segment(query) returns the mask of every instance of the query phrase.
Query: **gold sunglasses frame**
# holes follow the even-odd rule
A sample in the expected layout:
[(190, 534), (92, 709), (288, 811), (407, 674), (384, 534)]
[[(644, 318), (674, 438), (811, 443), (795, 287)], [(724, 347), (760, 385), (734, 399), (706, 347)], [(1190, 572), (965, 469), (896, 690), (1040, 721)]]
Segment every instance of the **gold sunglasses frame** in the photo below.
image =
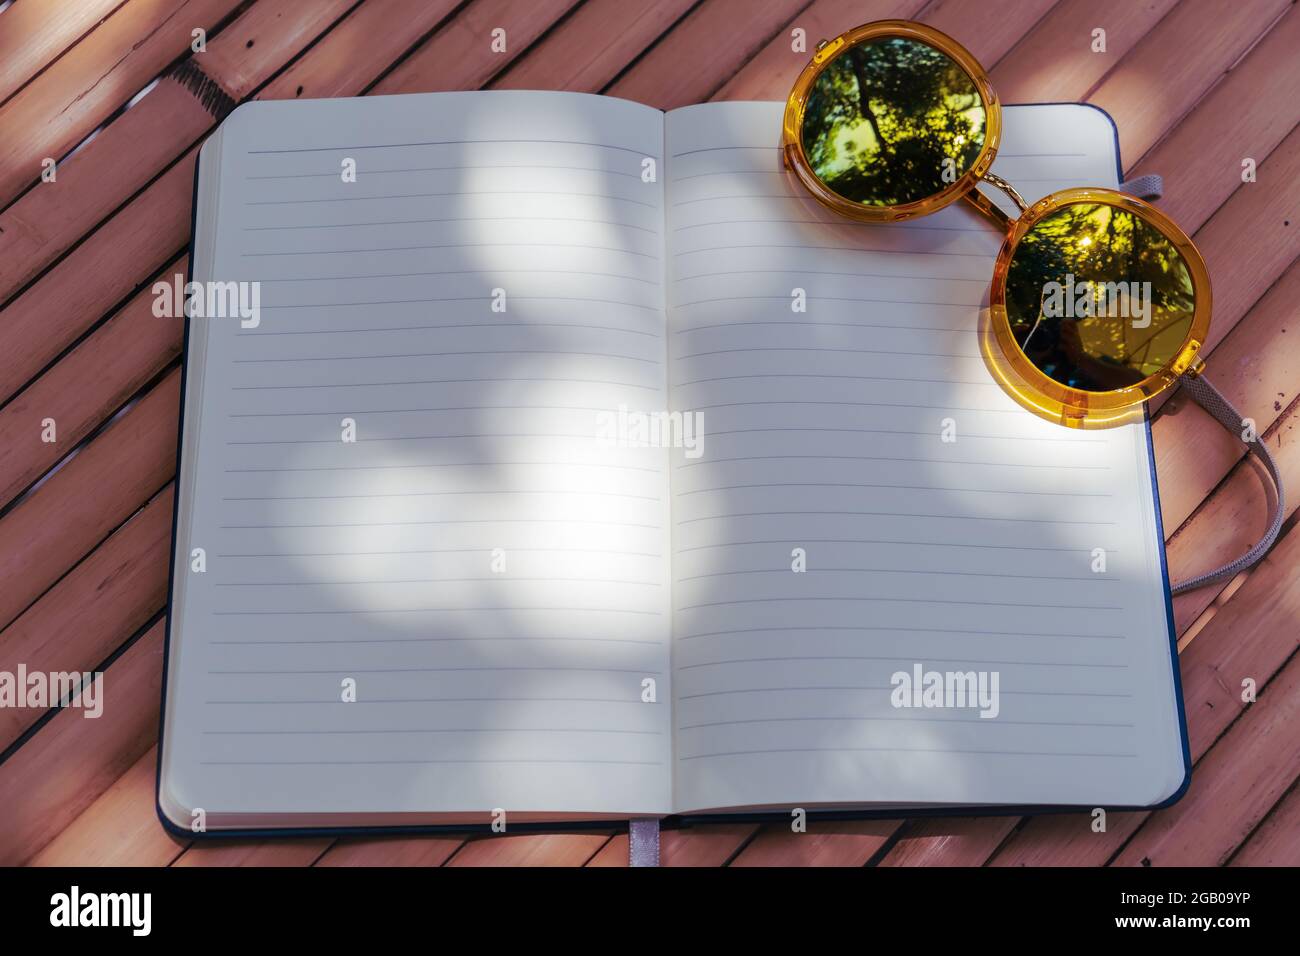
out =
[[(788, 98), (783, 119), (782, 152), (785, 165), (821, 205), (852, 220), (879, 223), (896, 222), (931, 214), (962, 198), (1005, 234), (995, 263), (990, 294), (989, 321), (982, 337), (982, 353), (994, 376), (1015, 401), (1038, 415), (1071, 427), (1110, 427), (1140, 418), (1145, 402), (1174, 385), (1182, 375), (1199, 375), (1205, 366), (1198, 356), (1207, 339), (1211, 318), (1212, 295), (1205, 260), (1190, 238), (1175, 223), (1150, 204), (1134, 196), (1103, 188), (1075, 188), (1052, 193), (1029, 206), (1009, 182), (990, 172), (1001, 139), (1001, 105), (986, 73), (974, 56), (951, 37), (926, 25), (903, 20), (886, 20), (865, 24), (819, 45), (810, 63), (801, 71)], [(1194, 310), (1188, 333), (1179, 349), (1163, 368), (1129, 387), (1102, 392), (1075, 390), (1047, 376), (1023, 353), (1011, 330), (1006, 308), (1006, 277), (1019, 242), (1042, 219), (1067, 206), (1082, 203), (1109, 205), (1139, 217), (1170, 240), (1186, 265), (1193, 284)], [(979, 92), (986, 115), (985, 143), (972, 165), (948, 187), (922, 200), (891, 206), (867, 206), (848, 199), (828, 188), (814, 172), (802, 145), (802, 127), (808, 99), (821, 72), (833, 59), (853, 46), (884, 37), (915, 40), (940, 51), (961, 67)], [(1018, 208), (1014, 219), (977, 188), (981, 180), (1007, 193)]]

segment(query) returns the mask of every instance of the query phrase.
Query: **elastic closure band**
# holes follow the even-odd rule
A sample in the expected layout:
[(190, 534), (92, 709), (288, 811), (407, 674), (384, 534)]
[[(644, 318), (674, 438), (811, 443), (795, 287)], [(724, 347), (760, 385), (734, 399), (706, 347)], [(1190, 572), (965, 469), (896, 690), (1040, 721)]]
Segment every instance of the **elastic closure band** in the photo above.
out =
[[(1258, 562), (1268, 551), (1278, 537), (1285, 511), (1284, 489), (1280, 471), (1261, 435), (1251, 441), (1243, 441), (1249, 451), (1257, 457), (1273, 480), (1275, 495), (1268, 526), (1262, 538), (1244, 554), (1234, 561), (1173, 586), (1172, 593), (1176, 595), (1231, 578)], [(1182, 376), (1180, 386), (1195, 401), (1230, 432), (1241, 436), (1244, 423), (1241, 415), (1222, 394), (1201, 375), (1187, 375)]]

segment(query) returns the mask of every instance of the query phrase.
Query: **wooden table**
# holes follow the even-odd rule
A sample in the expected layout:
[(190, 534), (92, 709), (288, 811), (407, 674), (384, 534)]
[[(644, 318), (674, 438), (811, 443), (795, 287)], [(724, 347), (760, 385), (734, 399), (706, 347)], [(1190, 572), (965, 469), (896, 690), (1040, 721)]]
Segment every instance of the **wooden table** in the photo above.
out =
[[(19, 0), (0, 12), (0, 608), (0, 671), (103, 670), (105, 717), (87, 721), (77, 711), (0, 710), (0, 863), (184, 865), (526, 864), (625, 865), (627, 835), (610, 832), (472, 838), (312, 839), (195, 846), (166, 836), (155, 817), (153, 795), (178, 404), (179, 323), (151, 315), (151, 282), (185, 268), (195, 148), (239, 100), (480, 88), (551, 88), (610, 93), (666, 109), (713, 98), (783, 99), (808, 54), (791, 51), (794, 28), (815, 40), (877, 17), (915, 17), (958, 37), (990, 70), (1003, 102), (1088, 101), (1106, 109), (1117, 122), (1128, 175), (1161, 172), (1167, 187), (1160, 206), (1190, 233), (1209, 261), (1216, 301), (1209, 362), (1216, 383), (1256, 425), (1294, 489), (1300, 489), (1300, 433), (1295, 433), (1300, 379), (1300, 55), (1300, 10), (1285, 0), (578, 0)], [(1093, 833), (1088, 815), (815, 824), (801, 836), (780, 825), (719, 824), (664, 834), (666, 865), (865, 864), (1300, 864), (1300, 658), (1300, 536), (1289, 525), (1269, 559), (1237, 580), (1174, 601), (1195, 771), (1189, 795), (1164, 812), (1110, 815), (1106, 833)], [(1242, 552), (1264, 525), (1263, 489), (1239, 442), (1178, 396), (1158, 409), (1153, 428), (1171, 575), (1179, 578)], [(507, 52), (490, 50), (492, 28), (507, 29)], [(54, 182), (40, 181), (45, 157), (58, 160)], [(43, 420), (55, 419), (57, 441), (42, 441)], [(1096, 27), (1105, 29), (1106, 52), (1091, 52)], [(1242, 702), (1244, 679), (1258, 688), (1255, 703)], [(196, 28), (205, 30), (206, 50), (191, 51)], [(1253, 159), (1255, 181), (1243, 182), (1244, 161)]]

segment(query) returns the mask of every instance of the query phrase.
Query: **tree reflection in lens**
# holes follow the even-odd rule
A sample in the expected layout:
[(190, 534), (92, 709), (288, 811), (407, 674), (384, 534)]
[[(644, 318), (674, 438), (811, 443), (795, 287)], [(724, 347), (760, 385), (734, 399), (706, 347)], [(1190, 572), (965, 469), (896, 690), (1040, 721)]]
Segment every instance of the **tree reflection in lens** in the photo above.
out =
[(831, 189), (843, 197), (868, 205), (890, 206), (918, 201), (941, 192), (973, 165), (983, 148), (986, 118), (983, 103), (974, 82), (959, 65), (938, 50), (916, 40), (884, 38), (853, 46), (830, 61), (818, 76), (809, 95), (803, 118), (802, 143), (814, 173)]
[(1108, 391), (1136, 384), (1168, 365), (1188, 337), (1194, 312), (1194, 286), (1185, 262), (1171, 241), (1155, 227), (1133, 213), (1108, 204), (1083, 202), (1065, 206), (1037, 223), (1018, 243), (1007, 272), (1006, 303), (1011, 332), (1029, 360), (1047, 376), (1069, 387), (1089, 391)]

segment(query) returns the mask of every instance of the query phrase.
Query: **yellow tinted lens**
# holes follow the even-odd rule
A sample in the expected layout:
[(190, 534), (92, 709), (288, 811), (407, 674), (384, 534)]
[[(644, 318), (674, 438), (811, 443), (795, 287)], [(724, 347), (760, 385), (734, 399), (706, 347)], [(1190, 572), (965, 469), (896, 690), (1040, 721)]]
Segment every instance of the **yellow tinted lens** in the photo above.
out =
[(1006, 309), (1012, 334), (1027, 358), (1042, 372), (1059, 383), (1083, 391), (1108, 391), (1131, 386), (1164, 369), (1177, 355), (1191, 331), (1195, 302), (1194, 285), (1186, 263), (1168, 236), (1136, 214), (1106, 203), (1082, 202), (1063, 207), (1040, 220), (1023, 237), (1013, 252), (1007, 274)]
[(928, 44), (900, 37), (882, 37), (852, 46), (827, 63), (815, 80), (802, 117), (802, 145), (813, 172), (830, 189), (848, 200), (870, 206), (892, 206), (920, 201), (943, 191), (974, 164), (983, 148), (987, 118), (983, 101), (973, 80), (954, 60)]

